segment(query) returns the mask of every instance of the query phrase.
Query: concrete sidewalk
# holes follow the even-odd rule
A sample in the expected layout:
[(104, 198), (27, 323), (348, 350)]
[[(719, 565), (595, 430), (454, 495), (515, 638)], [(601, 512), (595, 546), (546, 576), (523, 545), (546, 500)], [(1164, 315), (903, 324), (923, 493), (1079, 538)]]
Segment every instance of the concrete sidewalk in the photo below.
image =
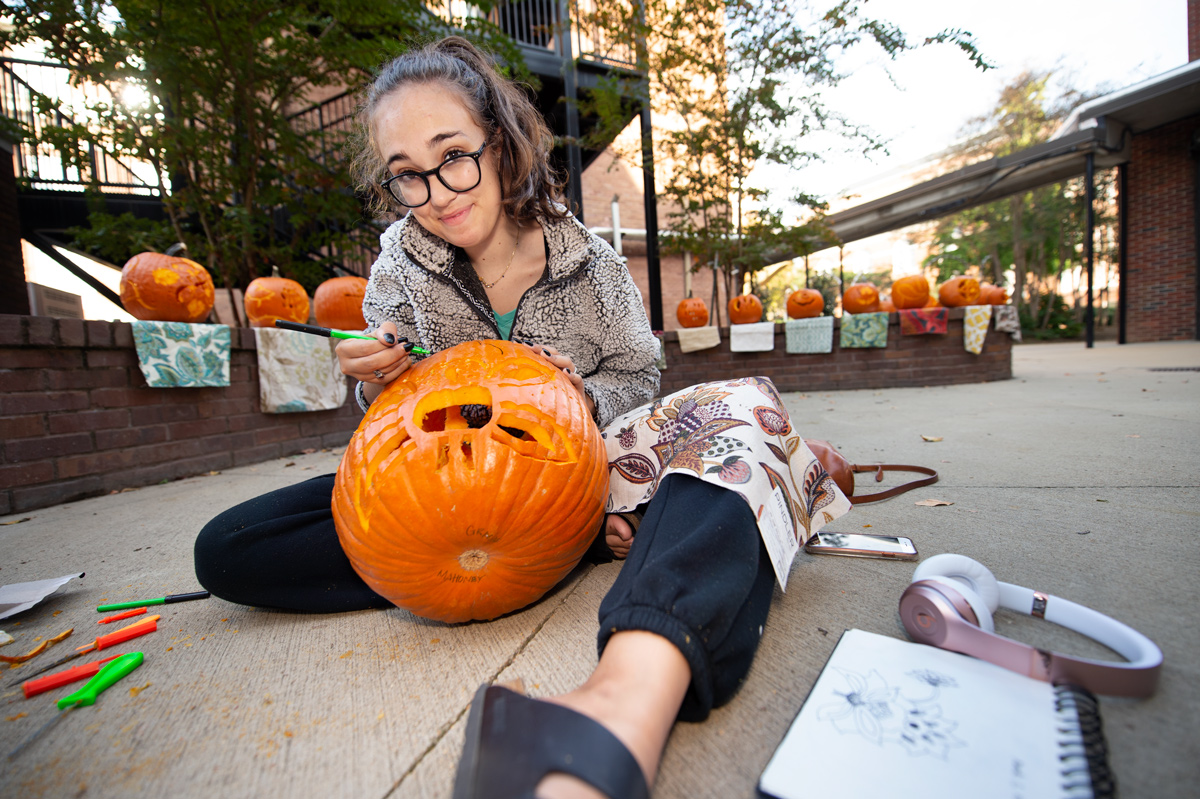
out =
[[(1030, 586), (1091, 606), (1144, 632), (1165, 651), (1159, 692), (1149, 700), (1102, 699), (1112, 769), (1124, 799), (1192, 797), (1200, 790), (1200, 624), (1190, 609), (1200, 590), (1200, 342), (1130, 345), (1037, 344), (1015, 348), (1012, 381), (944, 387), (784, 395), (801, 434), (832, 441), (854, 462), (916, 463), (938, 469), (940, 483), (881, 503), (861, 506), (830, 528), (911, 536), (923, 556), (957, 551), (983, 561), (1000, 580)], [(531, 608), (490, 623), (445, 626), (396, 610), (333, 615), (290, 614), (239, 607), (216, 599), (164, 606), (158, 632), (114, 651), (144, 651), (145, 664), (91, 708), (81, 709), (1, 771), (6, 795), (33, 797), (449, 797), (471, 694), (481, 682), (522, 677), (535, 697), (570, 689), (595, 665), (596, 608), (621, 565), (579, 568), (558, 589)], [(190, 551), (197, 529), (217, 512), (262, 492), (336, 469), (341, 452), (320, 452), (1, 518), (0, 584), (87, 572), (46, 603), (0, 623), (16, 640), (2, 654), (25, 653), (39, 640), (74, 626), (75, 635), (30, 666), (63, 656), (98, 634), (96, 604), (196, 590)], [(799, 554), (785, 595), (778, 592), (759, 655), (743, 692), (703, 724), (678, 724), (666, 752), (655, 798), (753, 797), (758, 777), (844, 629), (859, 628), (904, 639), (896, 608), (912, 564)], [(58, 691), (25, 701), (7, 688), (30, 665), (1, 676), (0, 756), (53, 716)], [(1001, 611), (996, 629), (1038, 646), (1110, 660), (1113, 653), (1063, 628)], [(954, 503), (936, 508), (913, 504), (929, 497)], [(874, 489), (869, 475), (859, 475), (860, 494)]]

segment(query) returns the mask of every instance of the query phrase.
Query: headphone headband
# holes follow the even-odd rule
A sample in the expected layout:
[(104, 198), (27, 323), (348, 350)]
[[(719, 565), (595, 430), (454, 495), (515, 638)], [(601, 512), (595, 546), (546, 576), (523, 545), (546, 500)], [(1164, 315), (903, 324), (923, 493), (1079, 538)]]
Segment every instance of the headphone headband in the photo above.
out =
[[(1018, 673), (1047, 682), (1079, 685), (1095, 693), (1116, 696), (1146, 697), (1155, 692), (1163, 659), (1161, 651), (1150, 639), (1122, 623), (1096, 611), (1064, 599), (1008, 583), (998, 582), (1000, 607), (1042, 618), (1081, 633), (1109, 647), (1126, 659), (1128, 663), (1107, 662), (1073, 657), (1036, 648), (982, 629), (961, 610), (967, 604), (961, 596), (955, 596), (955, 580), (921, 579), (921, 575), (932, 577), (928, 569), (922, 568), (914, 582), (907, 587), (900, 600), (900, 613), (903, 624), (913, 638), (919, 642), (977, 657)], [(961, 589), (964, 594), (972, 590), (964, 584)]]

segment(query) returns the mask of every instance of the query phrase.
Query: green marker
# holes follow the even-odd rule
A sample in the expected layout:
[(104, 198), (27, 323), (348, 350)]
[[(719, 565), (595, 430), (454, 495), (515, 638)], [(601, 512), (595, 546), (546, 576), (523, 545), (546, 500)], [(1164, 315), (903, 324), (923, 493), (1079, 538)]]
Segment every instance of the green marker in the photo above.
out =
[(102, 605), (97, 607), (97, 612), (106, 612), (141, 607), (204, 599), (210, 597), (210, 592), (206, 591), (188, 593), (172, 595), (153, 599)]
[[(354, 339), (374, 341), (378, 340), (374, 336), (337, 330), (318, 326), (296, 323), (283, 320), (275, 320), (275, 326), (279, 328), (339, 339)], [(430, 351), (415, 345), (408, 345), (405, 350), (421, 355), (431, 355)]]

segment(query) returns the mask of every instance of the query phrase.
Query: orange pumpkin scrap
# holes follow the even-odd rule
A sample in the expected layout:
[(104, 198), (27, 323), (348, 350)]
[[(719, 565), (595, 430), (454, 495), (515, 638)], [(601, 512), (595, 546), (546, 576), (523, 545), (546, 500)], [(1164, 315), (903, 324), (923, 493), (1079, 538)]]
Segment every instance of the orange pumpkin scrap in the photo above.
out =
[(705, 326), (709, 318), (708, 310), (702, 299), (689, 297), (680, 302), (677, 308), (677, 318), (681, 326), (685, 328), (692, 328)]
[(981, 283), (979, 304), (1004, 305), (1008, 303), (1009, 297), (1006, 290), (989, 283)]
[(791, 293), (787, 300), (787, 314), (789, 318), (797, 319), (819, 317), (824, 311), (824, 299), (820, 292), (814, 289), (804, 288)]
[(364, 330), (367, 325), (361, 309), (367, 285), (367, 279), (356, 276), (343, 276), (329, 279), (319, 285), (313, 297), (313, 312), (318, 325), (339, 330)]
[(208, 271), (201, 265), (185, 258), (146, 251), (131, 258), (122, 269), (119, 292), (122, 306), (138, 320), (197, 323), (207, 318), (214, 304), (214, 284)]
[(370, 587), (396, 605), (424, 617), (451, 623), (494, 618), (535, 602), (575, 567), (597, 534), (608, 494), (608, 465), (604, 442), (580, 395), (562, 372), (524, 346), (504, 341), (467, 341), (424, 360), (393, 381), (373, 403), (349, 443), (336, 476), (332, 507), (340, 542), (355, 570)]
[(758, 297), (752, 294), (743, 294), (730, 300), (728, 304), (728, 313), (731, 324), (747, 324), (760, 322), (763, 315), (763, 306)]
[(877, 287), (870, 283), (858, 283), (850, 286), (845, 292), (842, 302), (844, 312), (855, 314), (874, 312), (878, 310), (880, 299)]
[(247, 317), (253, 327), (272, 327), (277, 319), (301, 323), (308, 322), (310, 306), (309, 299), (302, 285), (291, 279), (276, 276), (255, 278), (245, 290), (244, 303)]
[(930, 289), (928, 281), (923, 275), (916, 274), (904, 276), (898, 279), (892, 284), (891, 299), (897, 309), (924, 308), (930, 296)]
[(981, 304), (979, 281), (973, 278), (958, 276), (950, 279), (943, 283), (939, 289), (938, 296), (941, 305), (948, 307), (956, 307)]

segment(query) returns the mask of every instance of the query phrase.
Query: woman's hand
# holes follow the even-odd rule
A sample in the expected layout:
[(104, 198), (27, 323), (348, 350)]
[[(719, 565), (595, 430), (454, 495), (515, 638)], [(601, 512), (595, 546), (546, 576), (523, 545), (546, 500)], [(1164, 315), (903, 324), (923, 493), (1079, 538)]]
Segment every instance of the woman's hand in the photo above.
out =
[(616, 514), (607, 514), (605, 520), (605, 542), (615, 559), (623, 560), (627, 557), (633, 541), (634, 531), (627, 520)]
[(553, 346), (521, 341), (535, 353), (543, 356), (564, 373), (581, 396), (590, 415), (595, 415), (595, 405), (591, 398), (584, 389), (584, 383), (582, 377), (578, 374), (570, 357), (561, 353)]
[(368, 384), (369, 400), (377, 396), (382, 387), (396, 379), (411, 366), (406, 339), (399, 338), (394, 324), (386, 321), (374, 332), (375, 340), (355, 339), (343, 339), (335, 349), (341, 371), (345, 374)]

